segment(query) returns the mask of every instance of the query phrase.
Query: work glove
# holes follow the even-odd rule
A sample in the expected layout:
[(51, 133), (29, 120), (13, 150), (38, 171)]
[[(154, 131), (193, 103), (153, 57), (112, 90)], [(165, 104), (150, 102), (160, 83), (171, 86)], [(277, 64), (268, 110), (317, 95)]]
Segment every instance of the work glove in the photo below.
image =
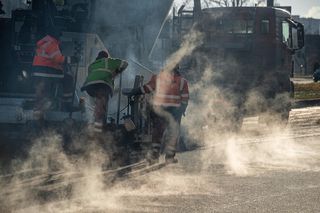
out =
[(129, 89), (127, 88), (122, 90), (122, 94), (130, 97), (134, 96), (141, 95), (143, 94), (140, 88), (141, 87), (136, 87), (138, 88)]
[(116, 70), (116, 74), (122, 73), (127, 67), (128, 66), (128, 62), (127, 61), (123, 61), (123, 62), (122, 66), (117, 69)]

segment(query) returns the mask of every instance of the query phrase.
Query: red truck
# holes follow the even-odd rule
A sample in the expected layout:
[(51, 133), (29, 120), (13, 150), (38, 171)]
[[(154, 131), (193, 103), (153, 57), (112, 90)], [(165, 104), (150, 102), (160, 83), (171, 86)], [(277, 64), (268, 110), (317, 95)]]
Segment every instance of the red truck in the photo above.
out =
[[(194, 28), (203, 33), (204, 37), (202, 45), (198, 47), (187, 61), (186, 69), (189, 70), (186, 74), (189, 81), (198, 82), (199, 76), (203, 76), (203, 70), (209, 66), (211, 70), (211, 80), (208, 87), (212, 85), (220, 91), (220, 97), (228, 97), (227, 102), (232, 105), (235, 109), (232, 116), (239, 123), (245, 115), (260, 114), (268, 114), (269, 119), (272, 115), (283, 120), (287, 120), (291, 109), (290, 98), (290, 94), (293, 88), (289, 77), (293, 74), (293, 67), (292, 56), (296, 50), (301, 49), (304, 45), (304, 30), (303, 25), (293, 20), (289, 12), (285, 9), (273, 7), (220, 7), (218, 8), (195, 9), (192, 11), (185, 11), (182, 9), (178, 11), (178, 15), (174, 15), (173, 22), (173, 43), (176, 47), (180, 46), (183, 36), (190, 30), (192, 22)], [(199, 11), (197, 15), (195, 11)]]

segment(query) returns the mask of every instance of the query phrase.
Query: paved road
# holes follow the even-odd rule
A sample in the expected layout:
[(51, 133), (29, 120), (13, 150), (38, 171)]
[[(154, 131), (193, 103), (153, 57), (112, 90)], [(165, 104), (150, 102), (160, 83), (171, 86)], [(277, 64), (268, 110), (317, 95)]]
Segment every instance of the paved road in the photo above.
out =
[[(52, 202), (31, 202), (28, 208), (20, 209), (20, 212), (320, 212), (320, 107), (315, 107), (292, 110), (290, 117), (290, 128), (286, 129), (282, 127), (270, 128), (256, 124), (254, 118), (249, 119), (245, 125), (248, 133), (235, 136), (221, 137), (217, 140), (208, 141), (204, 149), (178, 154), (179, 163), (168, 166), (160, 170), (141, 177), (118, 183), (111, 187), (105, 187), (100, 179), (90, 180), (78, 186), (70, 199)], [(268, 129), (265, 131), (253, 131), (252, 127), (259, 129)]]

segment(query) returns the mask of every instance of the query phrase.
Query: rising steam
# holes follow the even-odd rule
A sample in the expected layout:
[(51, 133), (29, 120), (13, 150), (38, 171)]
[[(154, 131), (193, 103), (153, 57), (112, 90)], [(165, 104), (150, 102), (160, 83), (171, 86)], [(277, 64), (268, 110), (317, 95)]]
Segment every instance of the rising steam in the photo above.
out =
[(191, 30), (184, 38), (180, 48), (169, 57), (168, 57), (166, 66), (165, 66), (163, 70), (166, 71), (172, 71), (174, 67), (178, 64), (185, 58), (191, 55), (195, 49), (196, 48), (200, 46), (203, 42), (204, 35), (200, 32), (194, 29), (191, 29)]
[[(220, 191), (219, 185), (212, 180), (212, 168), (219, 168), (223, 174), (246, 176), (261, 174), (269, 170), (292, 170), (299, 171), (310, 170), (314, 171), (320, 169), (317, 165), (320, 156), (307, 145), (293, 139), (289, 124), (285, 130), (282, 125), (276, 122), (264, 124), (258, 122), (254, 123), (254, 130), (249, 130), (248, 123), (244, 122), (241, 128), (235, 125), (238, 121), (234, 114), (240, 110), (237, 106), (238, 98), (237, 93), (233, 93), (212, 83), (223, 75), (222, 70), (214, 66), (208, 56), (191, 53), (204, 42), (202, 34), (196, 31), (192, 31), (182, 44), (180, 49), (170, 56), (164, 70), (172, 70), (176, 64), (186, 57), (191, 55), (201, 62), (201, 67), (195, 68), (193, 74), (197, 75), (197, 80), (189, 83), (191, 96), (186, 116), (183, 120), (183, 128), (186, 133), (185, 138), (188, 146), (195, 145), (203, 149), (197, 151), (184, 154), (178, 165), (119, 184), (105, 184), (105, 180), (101, 173), (104, 166), (112, 159), (103, 147), (104, 145), (90, 140), (86, 141), (79, 137), (73, 137), (73, 146), (80, 146), (81, 155), (76, 156), (65, 154), (63, 147), (62, 137), (56, 132), (49, 132), (35, 140), (27, 159), (14, 161), (12, 165), (12, 171), (18, 175), (11, 177), (1, 177), (0, 182), (1, 187), (0, 198), (0, 211), (43, 212), (88, 212), (107, 211), (111, 212), (122, 211), (149, 212), (154, 210), (151, 206), (170, 207), (158, 202), (156, 198), (160, 196), (207, 195)], [(33, 187), (43, 180), (49, 174), (59, 174), (60, 171), (67, 175), (60, 184), (68, 190), (63, 189), (53, 195), (55, 199), (51, 200), (50, 193), (39, 194)], [(245, 106), (252, 112), (258, 112), (265, 102), (259, 93), (250, 92), (246, 100)], [(222, 62), (225, 66), (237, 66), (235, 60), (230, 59)], [(185, 169), (184, 164), (201, 164), (191, 171)], [(140, 197), (156, 197), (147, 203)], [(281, 95), (274, 99), (275, 103), (285, 97)], [(106, 143), (113, 141), (113, 137), (108, 137)], [(130, 196), (138, 203), (130, 202)], [(203, 187), (210, 183), (211, 188)], [(71, 181), (72, 189), (67, 187)], [(139, 200), (143, 205), (138, 206)]]
[[(201, 156), (201, 160), (203, 172), (206, 173), (211, 166), (218, 165), (224, 165), (225, 170), (229, 173), (242, 176), (250, 175), (254, 175), (267, 169), (306, 170), (311, 169), (317, 170), (316, 162), (319, 158), (319, 154), (315, 152), (305, 144), (299, 143), (293, 138), (289, 125), (285, 127), (278, 119), (262, 120), (258, 118), (266, 115), (260, 111), (267, 108), (267, 104), (270, 100), (265, 100), (261, 94), (253, 90), (249, 92), (245, 104), (246, 108), (249, 112), (258, 116), (254, 125), (254, 130), (247, 130), (248, 125), (244, 122), (241, 129), (238, 123), (242, 123), (242, 120), (235, 119), (237, 114), (241, 109), (237, 107), (237, 93), (233, 93), (229, 90), (225, 90), (212, 82), (221, 75), (221, 71), (215, 67), (205, 58), (201, 60), (207, 62), (205, 67), (198, 82), (190, 85), (191, 99), (187, 113), (187, 119), (183, 119), (183, 125), (187, 133), (187, 139), (190, 144), (194, 143), (204, 149)], [(284, 94), (280, 94), (271, 100), (274, 108), (284, 108), (287, 96)], [(236, 61), (225, 62), (225, 64), (232, 64)], [(272, 117), (269, 113), (267, 117)]]

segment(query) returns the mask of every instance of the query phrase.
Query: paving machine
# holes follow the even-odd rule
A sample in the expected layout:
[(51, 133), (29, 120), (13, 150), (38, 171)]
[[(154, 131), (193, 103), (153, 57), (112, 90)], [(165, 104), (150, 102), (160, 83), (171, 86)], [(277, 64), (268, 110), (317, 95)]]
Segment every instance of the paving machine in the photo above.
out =
[[(73, 5), (70, 9), (59, 10), (53, 0), (34, 0), (28, 2), (29, 4), (26, 9), (16, 9), (12, 11), (11, 17), (0, 17), (0, 41), (1, 51), (0, 56), (2, 60), (0, 64), (0, 134), (1, 138), (0, 145), (0, 159), (10, 159), (26, 155), (29, 148), (32, 144), (33, 140), (45, 131), (52, 129), (63, 136), (66, 150), (82, 153), (78, 150), (72, 150), (73, 146), (69, 146), (75, 135), (87, 137), (86, 130), (92, 114), (93, 109), (90, 97), (79, 90), (87, 75), (87, 67), (95, 58), (99, 51), (106, 49), (98, 35), (88, 32), (86, 27), (90, 18), (90, 2)], [(36, 42), (39, 38), (39, 31), (44, 31), (52, 26), (62, 32), (60, 40), (63, 56), (78, 57), (77, 62), (67, 64), (64, 71), (65, 75), (62, 97), (58, 97), (59, 107), (48, 110), (44, 116), (44, 122), (40, 124), (34, 119), (33, 107), (35, 95), (32, 75), (32, 64)], [(127, 112), (123, 116), (124, 124), (115, 123), (113, 118), (110, 119), (105, 130), (106, 134), (112, 134), (120, 147), (119, 149), (127, 152), (121, 161), (121, 165), (133, 163), (142, 159), (145, 148), (141, 143), (151, 140), (150, 129), (146, 130), (151, 120), (142, 118), (147, 113), (146, 108), (140, 108), (142, 99), (128, 102)], [(125, 129), (129, 121), (134, 123), (134, 128)], [(142, 84), (141, 76), (136, 78), (135, 84)], [(7, 161), (1, 161), (4, 165)]]

